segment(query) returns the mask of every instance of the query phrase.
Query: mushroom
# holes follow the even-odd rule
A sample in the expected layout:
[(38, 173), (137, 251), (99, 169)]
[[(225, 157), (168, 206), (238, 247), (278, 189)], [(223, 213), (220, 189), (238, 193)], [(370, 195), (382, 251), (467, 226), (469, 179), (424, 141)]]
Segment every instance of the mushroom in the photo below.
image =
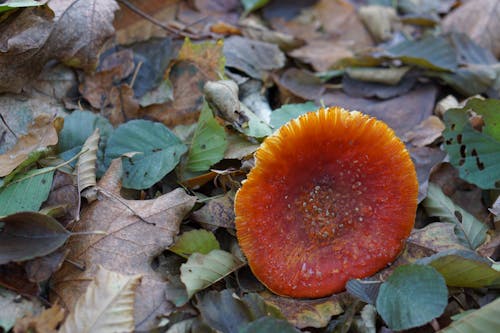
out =
[(326, 296), (344, 290), (347, 280), (371, 276), (393, 261), (402, 250), (414, 224), (417, 204), (418, 184), (415, 169), (408, 152), (392, 130), (383, 122), (356, 111), (350, 112), (339, 107), (331, 107), (308, 113), (290, 121), (264, 140), (255, 156), (255, 165), (237, 193), (235, 203), (237, 237), (242, 250), (254, 275), (269, 289), (278, 295), (302, 298), (314, 298)]

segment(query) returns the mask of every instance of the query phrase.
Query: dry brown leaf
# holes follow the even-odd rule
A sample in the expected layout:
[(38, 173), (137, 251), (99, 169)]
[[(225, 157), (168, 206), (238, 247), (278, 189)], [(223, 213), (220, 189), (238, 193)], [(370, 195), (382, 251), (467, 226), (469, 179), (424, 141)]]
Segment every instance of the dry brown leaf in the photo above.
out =
[(105, 116), (109, 119), (112, 125), (117, 126), (120, 124), (129, 120), (139, 118), (139, 104), (134, 95), (134, 91), (131, 86), (127, 84), (123, 84), (119, 87), (115, 87), (111, 90), (110, 99), (111, 105), (108, 109), (103, 112)]
[(26, 84), (40, 73), (44, 65), (51, 59), (57, 59), (71, 66), (89, 71), (95, 68), (100, 50), (107, 39), (115, 32), (111, 23), (118, 6), (115, 0), (52, 0), (45, 6), (24, 9), (19, 16), (13, 16), (2, 23), (3, 32), (0, 36), (0, 87), (0, 92), (19, 92)]
[(58, 140), (58, 135), (54, 124), (56, 120), (47, 115), (40, 115), (28, 129), (28, 134), (20, 137), (15, 146), (4, 154), (0, 155), (0, 177), (3, 177), (9, 174), (17, 167), (28, 158), (31, 153), (42, 150), (50, 146), (57, 144)]
[(352, 42), (344, 41), (314, 40), (311, 40), (304, 46), (289, 53), (290, 56), (301, 60), (306, 63), (311, 64), (314, 69), (319, 72), (328, 70), (341, 59), (352, 57), (354, 54), (352, 51)]
[(424, 120), (413, 129), (407, 132), (404, 136), (405, 141), (410, 142), (417, 147), (422, 147), (428, 145), (432, 143), (441, 136), (445, 128), (444, 123), (436, 116), (433, 115)]
[(314, 13), (321, 23), (324, 31), (335, 36), (340, 40), (349, 41), (354, 41), (357, 46), (370, 46), (374, 44), (369, 33), (358, 16), (356, 9), (348, 0), (321, 0), (314, 6)]
[(500, 31), (500, 2), (496, 0), (476, 0), (474, 1), (468, 1), (445, 17), (442, 23), (443, 29), (448, 32), (455, 31), (461, 32), (466, 34), (473, 40), (481, 46), (492, 51), (497, 58), (500, 56), (500, 34), (497, 32)]
[(170, 307), (165, 298), (166, 282), (151, 268), (151, 260), (174, 242), (173, 238), (178, 232), (181, 221), (194, 205), (196, 198), (188, 195), (180, 188), (152, 200), (126, 200), (119, 196), (121, 171), (121, 160), (115, 160), (98, 184), (104, 197), (82, 210), (81, 219), (70, 229), (75, 232), (106, 231), (105, 235), (100, 234), (73, 236), (65, 247), (70, 249), (69, 259), (58, 272), (54, 274), (52, 281), (53, 297), (62, 299), (62, 304), (72, 311), (78, 298), (86, 289), (90, 281), (95, 277), (99, 264), (107, 269), (127, 275), (142, 274), (142, 284), (137, 289), (135, 304), (135, 321), (137, 330), (149, 330), (157, 324), (157, 317), (169, 313)]
[(59, 331), (59, 333), (89, 332), (97, 333), (134, 332), (134, 294), (137, 287), (140, 283), (141, 275), (128, 276), (107, 270), (99, 266), (95, 277), (88, 286), (86, 292), (79, 297), (74, 312), (71, 312)]
[(63, 308), (57, 304), (56, 304), (50, 308), (45, 310), (37, 316), (28, 316), (18, 320), (14, 328), (14, 333), (57, 333), (56, 327), (62, 322), (65, 316), (65, 313)]
[[(164, 37), (169, 34), (166, 30), (147, 19), (138, 15), (120, 2), (120, 9), (117, 13), (114, 24), (117, 31), (116, 34), (117, 43), (123, 45), (135, 42), (147, 40), (153, 37)], [(150, 0), (146, 1), (140, 0), (129, 0), (130, 3), (145, 13), (153, 17), (160, 22), (169, 22), (175, 19), (179, 4), (179, 0)]]

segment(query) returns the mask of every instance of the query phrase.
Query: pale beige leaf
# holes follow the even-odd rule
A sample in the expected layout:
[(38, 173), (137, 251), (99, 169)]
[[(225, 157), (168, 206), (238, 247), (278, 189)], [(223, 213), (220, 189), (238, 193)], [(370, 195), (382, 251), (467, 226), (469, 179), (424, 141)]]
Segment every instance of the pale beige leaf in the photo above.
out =
[(130, 332), (134, 332), (134, 305), (135, 291), (141, 280), (141, 275), (126, 276), (119, 273), (107, 270), (99, 266), (96, 273), (95, 279), (89, 284), (85, 293), (81, 295), (76, 304), (73, 312), (71, 312), (58, 333), (101, 333)]
[(500, 56), (500, 35), (498, 32), (500, 28), (500, 2), (497, 0), (475, 0), (467, 2), (446, 16), (442, 23), (443, 29), (447, 32), (455, 31), (461, 32), (466, 34), (479, 45), (492, 51), (497, 58)]
[(78, 179), (78, 187), (80, 193), (87, 188), (92, 187), (96, 185), (96, 166), (98, 146), (100, 136), (99, 132), (99, 128), (96, 128), (92, 134), (92, 135), (88, 137), (83, 146), (81, 151), (83, 152), (78, 159), (77, 165)]

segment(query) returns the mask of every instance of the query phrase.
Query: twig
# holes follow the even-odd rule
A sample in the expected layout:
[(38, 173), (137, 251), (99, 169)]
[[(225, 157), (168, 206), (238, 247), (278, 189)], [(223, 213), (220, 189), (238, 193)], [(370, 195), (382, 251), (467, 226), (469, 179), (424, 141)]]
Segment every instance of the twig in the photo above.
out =
[(11, 129), (5, 120), (2, 114), (0, 112), (0, 118), (2, 122), (9, 131), (16, 139), (17, 141), (18, 137), (15, 132)]

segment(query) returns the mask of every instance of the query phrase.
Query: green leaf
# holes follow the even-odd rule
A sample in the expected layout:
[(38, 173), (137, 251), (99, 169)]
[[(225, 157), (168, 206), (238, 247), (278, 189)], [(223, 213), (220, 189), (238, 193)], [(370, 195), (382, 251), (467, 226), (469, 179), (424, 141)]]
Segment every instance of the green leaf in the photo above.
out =
[(49, 216), (32, 212), (21, 212), (0, 218), (0, 233), (0, 265), (13, 261), (22, 261), (49, 254), (64, 244), (71, 234), (56, 220)]
[(420, 67), (441, 71), (452, 71), (458, 68), (457, 56), (457, 52), (449, 40), (441, 36), (431, 36), (418, 41), (405, 41), (394, 46), (388, 49), (387, 52), (390, 57), (401, 60), (403, 63), (408, 64), (416, 65)]
[(239, 333), (274, 333), (278, 332), (283, 333), (297, 333), (301, 332), (292, 325), (286, 321), (271, 317), (262, 317), (248, 324), (239, 330)]
[(446, 196), (436, 184), (430, 183), (429, 182), (427, 198), (422, 203), (429, 216), (439, 217), (441, 222), (445, 222), (452, 223), (456, 225), (455, 231), (462, 244), (471, 249), (475, 249), (485, 241), (488, 227), (466, 211), (454, 203), (451, 199)]
[(480, 288), (487, 287), (500, 288), (500, 272), (492, 268), (489, 261), (479, 256), (474, 251), (454, 250), (448, 251), (444, 251), (420, 260), (418, 263), (427, 264), (435, 268), (445, 279), (448, 286), (457, 287)]
[(187, 150), (186, 146), (166, 127), (160, 123), (144, 120), (133, 120), (119, 126), (110, 137), (107, 144), (105, 154), (105, 159), (108, 165), (112, 159), (128, 154), (122, 157), (123, 167), (123, 186), (127, 188), (138, 189), (145, 189), (150, 187), (160, 180), (171, 171), (172, 171), (179, 162), (181, 157)]
[(54, 172), (53, 168), (32, 170), (23, 175), (19, 176), (6, 186), (0, 189), (0, 217), (22, 211), (38, 211), (41, 205), (47, 198), (51, 188)]
[(319, 108), (312, 102), (305, 102), (307, 103), (295, 104), (286, 104), (275, 110), (271, 114), (271, 118), (270, 125), (275, 129), (277, 129), (292, 119), (294, 119), (308, 112), (314, 111)]
[(270, 1), (268, 0), (241, 0), (241, 2), (245, 10), (245, 13), (248, 13), (263, 7), (264, 6)]
[(377, 310), (391, 330), (403, 330), (424, 325), (442, 314), (447, 304), (448, 292), (444, 279), (433, 267), (412, 264), (397, 267), (389, 278), (382, 285), (379, 292), (376, 303)]
[(95, 129), (99, 127), (100, 138), (98, 146), (97, 159), (97, 172), (98, 176), (103, 175), (106, 169), (104, 162), (104, 150), (109, 137), (113, 131), (113, 127), (107, 119), (88, 111), (75, 111), (64, 119), (64, 126), (59, 135), (58, 150), (64, 160), (68, 160), (80, 151), (87, 138), (91, 136)]
[(271, 134), (272, 134), (272, 130), (269, 125), (252, 112), (246, 112), (245, 114), (248, 118), (248, 126), (243, 128), (243, 133), (251, 137), (259, 138), (263, 138)]
[(207, 287), (223, 278), (242, 266), (244, 264), (230, 253), (220, 250), (212, 250), (210, 253), (206, 254), (195, 253), (191, 255), (186, 263), (181, 266), (181, 280), (187, 288), (188, 296), (190, 298), (197, 292)]
[(174, 245), (169, 248), (169, 250), (187, 259), (191, 254), (196, 253), (207, 254), (211, 251), (216, 249), (220, 249), (219, 243), (215, 237), (213, 233), (203, 229), (197, 229), (199, 230), (194, 230), (183, 233), (177, 240)]
[[(491, 99), (483, 101), (474, 99), (468, 102), (464, 108), (460, 109), (452, 109), (447, 111), (444, 116), (446, 128), (443, 134), (445, 138), (445, 149), (450, 156), (450, 162), (460, 171), (460, 177), (468, 181), (477, 185), (483, 189), (500, 189), (500, 156), (500, 114), (498, 110), (500, 106), (500, 101)], [(470, 110), (481, 116), (484, 124), (481, 132), (474, 129), (469, 121), (469, 115)]]
[(213, 116), (208, 104), (205, 102), (198, 121), (198, 125), (196, 129), (188, 155), (187, 166), (188, 170), (195, 172), (208, 170), (212, 165), (218, 162), (224, 157), (224, 153), (228, 145), (227, 138), (224, 128), (221, 126)]
[(500, 297), (494, 301), (475, 311), (471, 312), (452, 323), (447, 327), (441, 330), (440, 333), (466, 333), (489, 332), (497, 332), (500, 325)]
[(28, 7), (32, 7), (44, 5), (47, 1), (37, 0), (10, 0), (0, 5), (0, 13), (6, 11), (18, 8)]

